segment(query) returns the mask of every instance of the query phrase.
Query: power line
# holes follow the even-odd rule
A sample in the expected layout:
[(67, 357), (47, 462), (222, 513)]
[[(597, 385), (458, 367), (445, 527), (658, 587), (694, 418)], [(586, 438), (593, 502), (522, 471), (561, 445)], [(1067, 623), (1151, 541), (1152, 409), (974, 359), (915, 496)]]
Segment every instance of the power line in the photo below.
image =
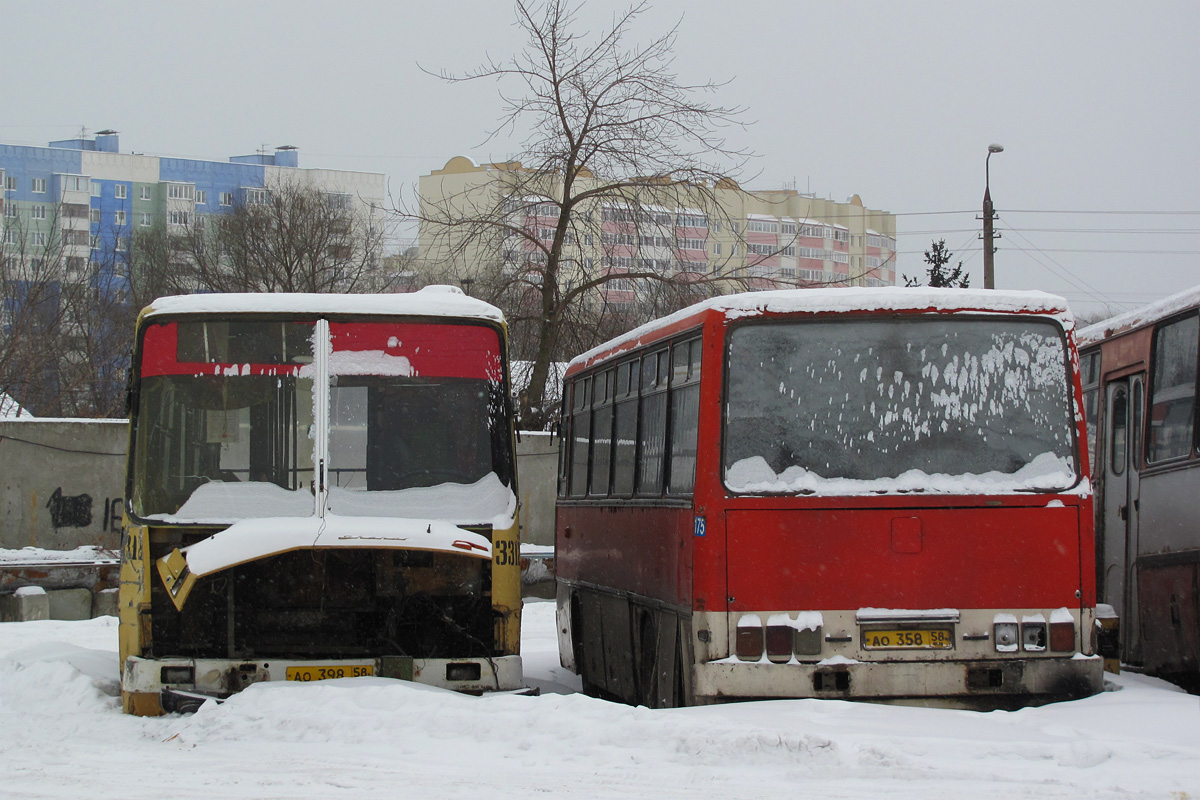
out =
[[(1144, 228), (1140, 229), (1102, 228), (1034, 228), (1024, 227), (1020, 230), (1054, 233), (1142, 234), (1183, 235), (1193, 235), (1200, 234), (1200, 228), (1170, 229)], [(963, 228), (961, 229), (937, 229), (913, 231), (897, 231), (896, 236), (909, 235), (932, 235), (950, 233), (958, 233), (979, 230), (975, 228)]]
[(1016, 209), (997, 209), (997, 213), (1063, 214), (1092, 215), (1147, 215), (1170, 216), (1200, 216), (1200, 211), (1167, 211), (1133, 210), (1124, 211), (1116, 210), (1038, 210)]

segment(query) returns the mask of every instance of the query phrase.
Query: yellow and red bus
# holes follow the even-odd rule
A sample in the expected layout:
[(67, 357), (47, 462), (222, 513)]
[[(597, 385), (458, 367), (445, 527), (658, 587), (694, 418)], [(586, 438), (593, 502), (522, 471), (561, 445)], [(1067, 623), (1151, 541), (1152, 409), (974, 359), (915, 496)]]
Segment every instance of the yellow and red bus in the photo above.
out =
[(1012, 705), (1088, 695), (1102, 687), (1102, 661), (1094, 655), (1095, 576), (1092, 507), (1073, 320), (1062, 299), (1038, 292), (860, 288), (756, 292), (710, 299), (619, 337), (571, 361), (565, 379), (556, 533), (560, 656), (591, 693), (656, 707), (756, 698), (931, 699), (969, 705)]
[(222, 699), (258, 681), (308, 680), (369, 675), (400, 678), (470, 692), (521, 688), (520, 589), (514, 432), (504, 321), (501, 311), (452, 287), (430, 287), (409, 295), (212, 294), (158, 299), (141, 313), (137, 325), (130, 388), (130, 439), (120, 595), (120, 646), (123, 709), (139, 716), (194, 709), (208, 698)]

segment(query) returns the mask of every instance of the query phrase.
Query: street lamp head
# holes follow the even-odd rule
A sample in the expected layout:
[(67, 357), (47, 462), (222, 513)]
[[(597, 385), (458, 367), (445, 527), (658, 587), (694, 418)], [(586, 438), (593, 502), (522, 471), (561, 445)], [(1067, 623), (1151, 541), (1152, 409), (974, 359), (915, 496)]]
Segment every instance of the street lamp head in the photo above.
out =
[(1003, 152), (1004, 148), (1002, 145), (993, 143), (989, 145), (988, 150), (989, 153), (996, 153)]

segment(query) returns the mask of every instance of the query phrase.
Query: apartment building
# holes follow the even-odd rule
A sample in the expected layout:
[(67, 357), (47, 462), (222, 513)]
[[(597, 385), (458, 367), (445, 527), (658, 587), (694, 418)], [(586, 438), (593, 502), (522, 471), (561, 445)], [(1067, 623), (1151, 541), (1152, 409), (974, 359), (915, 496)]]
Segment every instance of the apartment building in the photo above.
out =
[[(652, 272), (705, 278), (740, 290), (837, 285), (883, 286), (897, 284), (895, 215), (865, 207), (858, 194), (841, 203), (788, 189), (751, 190), (726, 179), (705, 193), (710, 202), (690, 202), (688, 188), (666, 183), (662, 192), (642, 193), (650, 202), (597, 201), (579, 210), (580, 222), (568, 242), (568, 257), (580, 274)], [(527, 172), (518, 161), (480, 164), (458, 155), (443, 167), (419, 178), (419, 190), (424, 216), (454, 218), (503, 214), (511, 228), (521, 227), (540, 240), (552, 239), (558, 214), (553, 185), (524, 196), (515, 196), (513, 186), (528, 192)], [(433, 268), (443, 261), (461, 277), (499, 263), (510, 269), (539, 257), (538, 247), (523, 236), (480, 237), (473, 248), (458, 247), (453, 230), (425, 219), (419, 228), (420, 257)], [(636, 289), (632, 281), (617, 280), (606, 285), (606, 299), (619, 303), (627, 301)]]
[(347, 209), (372, 224), (385, 213), (386, 183), (383, 174), (300, 168), (297, 149), (289, 146), (220, 161), (121, 152), (116, 131), (102, 131), (96, 135), (51, 142), (45, 147), (0, 142), (0, 389), (40, 414), (86, 414), (112, 408), (106, 399), (120, 394), (129, 343), (111, 329), (134, 310), (129, 290), (130, 244), (140, 232), (184, 233), (204, 228), (207, 221), (232, 213), (240, 206), (267, 202), (273, 187), (286, 185), (320, 192), (334, 208)]
[(120, 152), (117, 131), (101, 131), (93, 136), (53, 141), (45, 147), (0, 143), (0, 176), (4, 246), (32, 253), (51, 245), (62, 258), (64, 279), (82, 276), (88, 261), (118, 264), (132, 234), (161, 225), (181, 231), (204, 217), (232, 212), (236, 204), (265, 202), (269, 186), (288, 180), (314, 187), (342, 203), (361, 205), (366, 213), (382, 213), (387, 187), (383, 174), (319, 169), (300, 169), (297, 148), (282, 146), (272, 152), (230, 157), (227, 162)]

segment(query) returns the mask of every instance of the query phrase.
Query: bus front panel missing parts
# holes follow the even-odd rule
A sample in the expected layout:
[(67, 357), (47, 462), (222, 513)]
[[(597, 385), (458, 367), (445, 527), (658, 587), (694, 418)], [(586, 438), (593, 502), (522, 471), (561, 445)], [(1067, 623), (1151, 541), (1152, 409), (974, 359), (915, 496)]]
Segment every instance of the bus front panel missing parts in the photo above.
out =
[(127, 712), (144, 715), (193, 708), (209, 697), (223, 698), (257, 681), (305, 681), (369, 675), (402, 678), (469, 692), (520, 689), (520, 592), (514, 448), (504, 322), (498, 310), (442, 286), (408, 296), (218, 295), (158, 300), (140, 319), (131, 396), (131, 438), (120, 612), (123, 705)]

